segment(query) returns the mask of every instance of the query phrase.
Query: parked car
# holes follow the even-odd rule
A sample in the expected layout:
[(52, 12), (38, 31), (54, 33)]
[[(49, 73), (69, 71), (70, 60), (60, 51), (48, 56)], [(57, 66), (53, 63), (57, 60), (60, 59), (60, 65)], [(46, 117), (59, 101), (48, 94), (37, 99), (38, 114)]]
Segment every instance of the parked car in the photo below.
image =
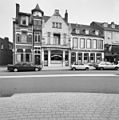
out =
[(95, 70), (95, 68), (96, 70), (95, 63), (87, 63), (87, 65), (88, 65), (90, 70)]
[(32, 63), (19, 63), (12, 65), (8, 65), (7, 68), (8, 71), (12, 71), (16, 72), (21, 71), (39, 71), (43, 68), (41, 66), (30, 64)]
[(119, 68), (119, 66), (110, 62), (107, 62), (103, 61), (95, 65), (96, 69), (101, 70), (118, 70)]
[(77, 63), (76, 62), (71, 65), (71, 70), (89, 70), (90, 68), (91, 67), (87, 64), (79, 63)]

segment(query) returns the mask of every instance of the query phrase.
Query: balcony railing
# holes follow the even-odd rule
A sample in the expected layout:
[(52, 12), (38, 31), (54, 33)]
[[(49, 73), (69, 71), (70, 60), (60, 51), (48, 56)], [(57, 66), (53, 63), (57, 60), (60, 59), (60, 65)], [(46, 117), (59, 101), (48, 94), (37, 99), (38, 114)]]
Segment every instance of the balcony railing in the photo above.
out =
[(56, 47), (60, 48), (58, 47), (63, 48), (70, 48), (70, 43), (64, 44), (57, 44), (45, 43), (42, 42), (42, 46), (45, 47)]

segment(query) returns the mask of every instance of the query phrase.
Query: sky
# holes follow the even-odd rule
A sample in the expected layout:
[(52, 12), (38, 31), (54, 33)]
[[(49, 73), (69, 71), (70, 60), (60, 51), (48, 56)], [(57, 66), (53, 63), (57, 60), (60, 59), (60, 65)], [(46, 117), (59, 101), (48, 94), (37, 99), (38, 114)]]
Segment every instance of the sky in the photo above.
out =
[(20, 4), (20, 11), (22, 12), (31, 13), (31, 11), (36, 5), (38, 3), (40, 7), (44, 12), (44, 15), (51, 16), (53, 15), (55, 9), (59, 9), (60, 13), (61, 16), (64, 17), (65, 10), (67, 9), (69, 17), (69, 22), (72, 23), (84, 24), (88, 25), (93, 21), (102, 22), (106, 22), (110, 23), (113, 22), (117, 24), (119, 24), (119, 0), (0, 0), (0, 36), (1, 38), (8, 37), (11, 42), (13, 41), (13, 26), (12, 22), (14, 17), (15, 19), (16, 9), (16, 3)]

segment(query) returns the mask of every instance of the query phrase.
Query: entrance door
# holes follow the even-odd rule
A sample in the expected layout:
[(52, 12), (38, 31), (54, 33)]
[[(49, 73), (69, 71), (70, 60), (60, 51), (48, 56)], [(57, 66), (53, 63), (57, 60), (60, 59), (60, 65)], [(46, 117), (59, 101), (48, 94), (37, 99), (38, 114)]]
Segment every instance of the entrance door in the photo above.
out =
[(35, 55), (35, 65), (40, 65), (41, 61), (40, 63), (40, 55)]

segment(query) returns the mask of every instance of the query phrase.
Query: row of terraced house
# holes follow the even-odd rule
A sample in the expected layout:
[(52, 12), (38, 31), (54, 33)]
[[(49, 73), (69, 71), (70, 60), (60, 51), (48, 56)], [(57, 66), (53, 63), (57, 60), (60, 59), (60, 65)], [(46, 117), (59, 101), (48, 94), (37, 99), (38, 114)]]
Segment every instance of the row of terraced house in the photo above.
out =
[(20, 62), (29, 62), (35, 64), (41, 64), (44, 66), (49, 66), (47, 67), (56, 66), (63, 66), (61, 67), (69, 66), (74, 62), (83, 62), (81, 63), (98, 62), (104, 60), (113, 62), (117, 62), (119, 59), (119, 26), (112, 22), (111, 24), (105, 23), (92, 22), (90, 25), (86, 25), (71, 23), (68, 20), (68, 14), (67, 9), (64, 15), (64, 17), (61, 16), (59, 10), (55, 10), (52, 16), (48, 16), (44, 15), (44, 13), (40, 8), (38, 4), (37, 4), (35, 8), (31, 10), (31, 13), (28, 13), (20, 12), (20, 5), (16, 3), (16, 16), (13, 22), (13, 62), (14, 64)]

